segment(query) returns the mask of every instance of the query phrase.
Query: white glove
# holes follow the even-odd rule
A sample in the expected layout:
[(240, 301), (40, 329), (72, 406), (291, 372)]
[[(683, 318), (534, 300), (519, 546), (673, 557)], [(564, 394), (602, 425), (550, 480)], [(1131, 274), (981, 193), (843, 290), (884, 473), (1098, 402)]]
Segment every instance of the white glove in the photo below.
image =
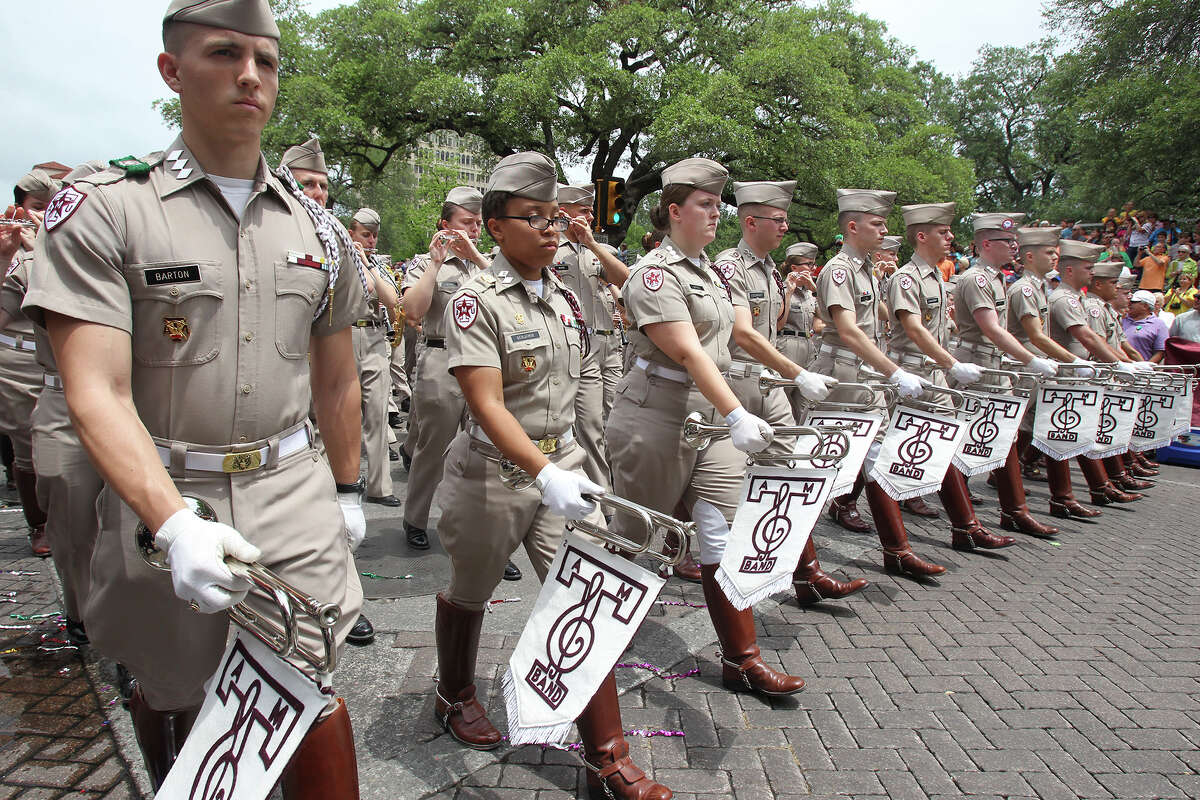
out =
[(1031, 371), (1045, 378), (1052, 378), (1057, 376), (1058, 370), (1058, 363), (1048, 358), (1040, 357), (1034, 357), (1025, 366)]
[(774, 431), (764, 420), (746, 411), (744, 407), (739, 406), (725, 416), (725, 422), (729, 426), (731, 438), (734, 445), (740, 452), (755, 453), (764, 450), (774, 440)]
[(361, 503), (363, 499), (358, 491), (352, 492), (338, 492), (337, 497), (343, 515), (350, 551), (355, 552), (366, 536), (366, 522)]
[(1151, 362), (1141, 361), (1136, 362), (1131, 362), (1131, 365), (1136, 372), (1149, 373), (1154, 371), (1154, 367)]
[(919, 377), (898, 367), (888, 378), (890, 383), (899, 387), (899, 392), (900, 396), (907, 399), (916, 398), (922, 395), (925, 391), (922, 381)]
[(805, 399), (811, 402), (821, 402), (827, 398), (832, 387), (837, 384), (837, 379), (801, 369), (800, 373), (793, 379), (801, 394)]
[(249, 580), (234, 575), (224, 561), (227, 555), (246, 563), (257, 561), (262, 553), (230, 526), (201, 519), (190, 509), (184, 508), (167, 519), (155, 535), (155, 545), (166, 552), (175, 593), (182, 599), (191, 603), (202, 613), (213, 613), (227, 609), (242, 601), (251, 587)]
[(1112, 364), (1114, 369), (1128, 375), (1132, 375), (1143, 370), (1137, 369), (1135, 363), (1117, 361)]
[(595, 510), (595, 503), (581, 495), (603, 493), (605, 488), (592, 482), (581, 473), (566, 471), (551, 463), (546, 465), (538, 474), (535, 480), (536, 485), (542, 494), (542, 501), (552, 512), (569, 520), (582, 520)]
[(969, 385), (978, 382), (983, 376), (982, 368), (973, 363), (958, 361), (949, 370), (949, 375), (954, 382), (959, 385)]
[(1075, 376), (1083, 378), (1092, 378), (1096, 377), (1097, 373), (1093, 366), (1092, 362), (1077, 357), (1074, 362), (1070, 362), (1070, 366), (1075, 368)]

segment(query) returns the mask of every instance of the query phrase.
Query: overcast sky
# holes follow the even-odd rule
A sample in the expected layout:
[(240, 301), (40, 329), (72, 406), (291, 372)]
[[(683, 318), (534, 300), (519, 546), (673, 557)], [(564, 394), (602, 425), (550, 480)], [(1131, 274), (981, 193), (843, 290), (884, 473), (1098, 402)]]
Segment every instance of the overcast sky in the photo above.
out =
[[(168, 0), (54, 0), (20, 4), (20, 14), (6, 14), (0, 33), (0, 78), (4, 83), (5, 111), (0, 127), (0, 200), (11, 203), (11, 187), (33, 164), (53, 160), (72, 165), (91, 159), (143, 154), (166, 147), (174, 137), (150, 103), (170, 94), (158, 75), (155, 60), (160, 50), (161, 16)], [(910, 3), (893, 0), (854, 0), (857, 9), (886, 21), (893, 36), (915, 48), (919, 57), (954, 75), (967, 71), (981, 44), (1022, 45), (1043, 36), (1039, 0), (1008, 0), (1002, 14), (992, 13), (990, 5), (948, 0), (924, 0), (917, 14)], [(308, 0), (314, 11), (342, 4), (339, 0)]]

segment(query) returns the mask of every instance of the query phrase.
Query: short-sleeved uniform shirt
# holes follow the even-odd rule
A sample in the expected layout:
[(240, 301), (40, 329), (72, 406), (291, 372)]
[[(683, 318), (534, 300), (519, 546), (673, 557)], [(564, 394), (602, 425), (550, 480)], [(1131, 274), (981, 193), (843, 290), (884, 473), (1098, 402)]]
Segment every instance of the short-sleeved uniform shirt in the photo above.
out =
[(679, 365), (653, 343), (641, 330), (646, 325), (661, 322), (689, 322), (694, 326), (702, 348), (722, 371), (729, 369), (731, 362), (729, 344), (734, 318), (733, 306), (728, 293), (704, 253), (697, 259), (686, 257), (667, 236), (660, 245), (637, 262), (622, 289), (622, 297), (632, 328), (629, 335), (634, 354), (656, 364), (679, 370)]
[(1044, 331), (1048, 312), (1048, 300), (1043, 279), (1031, 273), (1025, 273), (1007, 288), (1007, 302), (1006, 328), (1023, 346), (1035, 353), (1040, 352), (1031, 342), (1022, 324), (1023, 319), (1031, 316), (1036, 317)]
[[(776, 336), (776, 323), (782, 310), (783, 299), (775, 273), (775, 265), (769, 254), (764, 258), (757, 257), (743, 239), (737, 247), (724, 251), (717, 256), (714, 266), (729, 283), (733, 306), (747, 308), (751, 312), (753, 328), (774, 344)], [(752, 357), (735, 344), (730, 343), (731, 355), (734, 360), (754, 362)]]
[(883, 333), (878, 314), (879, 291), (878, 284), (874, 276), (874, 266), (870, 259), (851, 252), (849, 246), (844, 248), (828, 261), (818, 277), (816, 290), (817, 316), (826, 324), (821, 334), (823, 343), (835, 347), (845, 347), (836, 326), (833, 322), (831, 312), (832, 307), (842, 307), (855, 313), (857, 327), (877, 346)]
[(1102, 338), (1108, 345), (1120, 350), (1120, 341), (1118, 332), (1122, 329), (1118, 318), (1109, 316), (1106, 302), (1090, 293), (1084, 297), (1084, 307), (1088, 326)]
[[(948, 315), (946, 309), (946, 291), (937, 267), (926, 262), (918, 255), (914, 254), (913, 259), (896, 271), (889, 283), (887, 298), (888, 305), (893, 315), (903, 312), (917, 315), (923, 326), (939, 344), (945, 347), (948, 341)], [(909, 337), (902, 324), (895, 323), (891, 327), (889, 346), (892, 351), (917, 355), (924, 355), (923, 351)]]
[(36, 345), (36, 361), (46, 372), (57, 373), (57, 367), (47, 331), (44, 327), (34, 326), (21, 309), (21, 305), (28, 290), (30, 272), (34, 267), (33, 251), (23, 251), (8, 271), (0, 287), (0, 307), (15, 320), (20, 320), (31, 328)]
[[(253, 191), (239, 221), (217, 188), (207, 177), (180, 138), (142, 175), (111, 171), (83, 178), (51, 200), (35, 251), (36, 263), (23, 309), (40, 326), (46, 311), (123, 330), (131, 336), (132, 394), (139, 415), (152, 437), (222, 447), (269, 437), (308, 418), (311, 392), (308, 356), (310, 338), (343, 330), (366, 312), (362, 279), (354, 255), (340, 251), (340, 272), (331, 287), (331, 266), (308, 211), (261, 159)], [(333, 295), (318, 319), (314, 316), (329, 292)]]
[(813, 322), (817, 311), (816, 296), (810, 290), (801, 288), (794, 291), (788, 306), (788, 313), (783, 328), (806, 334), (811, 334), (814, 326)]
[(960, 340), (964, 345), (972, 346), (993, 343), (983, 333), (974, 317), (974, 311), (989, 308), (995, 311), (999, 320), (1005, 319), (1007, 303), (1004, 274), (1001, 270), (987, 266), (978, 261), (975, 265), (960, 275), (955, 285), (955, 318)]
[(543, 269), (541, 295), (525, 284), (515, 269), (501, 253), (488, 268), (470, 279), (450, 300), (443, 323), (450, 372), (461, 366), (495, 367), (501, 371), (505, 405), (532, 440), (561, 435), (575, 423), (574, 403), (581, 371), (582, 331), (565, 296), (566, 289), (550, 269)]
[(1084, 299), (1080, 292), (1062, 283), (1049, 297), (1049, 326), (1047, 332), (1051, 339), (1078, 357), (1086, 360), (1090, 357), (1086, 348), (1070, 333), (1071, 329), (1079, 325), (1087, 326), (1089, 316), (1084, 307)]
[[(437, 281), (432, 297), (430, 306), (422, 321), (422, 332), (427, 339), (446, 339), (447, 331), (444, 325), (445, 311), (455, 293), (467, 283), (469, 279), (480, 272), (478, 265), (471, 261), (465, 261), (450, 253), (438, 270)], [(405, 291), (415, 285), (432, 263), (428, 252), (416, 256), (411, 260), (400, 284), (401, 292)]]
[(605, 309), (597, 302), (597, 288), (604, 285), (603, 271), (599, 259), (587, 248), (560, 236), (560, 242), (551, 269), (565, 286), (572, 291), (579, 301), (583, 317), (589, 329), (612, 329), (611, 315), (605, 320)]

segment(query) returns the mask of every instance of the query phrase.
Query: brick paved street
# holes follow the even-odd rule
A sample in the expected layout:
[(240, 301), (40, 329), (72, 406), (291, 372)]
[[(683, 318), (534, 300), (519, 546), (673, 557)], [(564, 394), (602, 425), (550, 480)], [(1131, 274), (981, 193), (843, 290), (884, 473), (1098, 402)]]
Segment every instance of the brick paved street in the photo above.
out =
[[(629, 738), (637, 762), (685, 798), (924, 797), (1158, 798), (1200, 796), (1200, 555), (1189, 505), (1200, 500), (1196, 471), (1165, 466), (1158, 487), (1133, 507), (1106, 509), (1098, 524), (1067, 522), (1058, 545), (1026, 537), (1002, 555), (967, 555), (950, 550), (944, 521), (921, 524), (907, 517), (917, 551), (951, 568), (940, 584), (922, 585), (882, 574), (875, 536), (858, 536), (821, 523), (816, 533), (824, 567), (870, 578), (874, 585), (849, 601), (801, 611), (785, 594), (759, 606), (760, 642), (768, 659), (809, 680), (802, 695), (771, 702), (731, 694), (720, 687), (714, 635), (705, 610), (667, 605), (654, 609), (624, 660), (699, 675), (666, 681), (638, 668), (618, 671), (626, 729), (683, 731), (684, 737)], [(533, 747), (478, 753), (450, 742), (432, 720), (433, 597), (426, 594), (367, 604), (380, 636), (372, 647), (348, 650), (338, 681), (355, 721), (364, 798), (568, 798), (583, 786), (576, 755)], [(31, 653), (21, 631), (4, 631), (6, 673), (0, 678), (4, 727), (0, 732), (0, 797), (138, 797), (124, 763), (137, 761), (125, 712), (112, 702), (101, 667), (81, 671), (79, 655)], [(504, 728), (498, 677), (537, 594), (534, 580), (502, 584), (499, 596), (522, 600), (496, 606), (486, 619), (478, 672), (492, 719)], [(0, 589), (19, 592), (13, 611), (25, 615), (54, 609), (47, 563), (24, 557), (19, 512), (0, 513), (0, 549), (5, 569), (39, 570), (39, 578), (2, 577)], [(400, 513), (368, 505), (371, 536), (400, 537)], [(661, 599), (703, 603), (699, 587), (671, 580)], [(984, 524), (996, 522), (995, 493), (976, 480)], [(1044, 518), (1046, 485), (1030, 484), (1030, 505)], [(522, 553), (514, 560), (532, 574)], [(405, 475), (396, 469), (398, 495)], [(431, 563), (414, 561), (411, 573)]]

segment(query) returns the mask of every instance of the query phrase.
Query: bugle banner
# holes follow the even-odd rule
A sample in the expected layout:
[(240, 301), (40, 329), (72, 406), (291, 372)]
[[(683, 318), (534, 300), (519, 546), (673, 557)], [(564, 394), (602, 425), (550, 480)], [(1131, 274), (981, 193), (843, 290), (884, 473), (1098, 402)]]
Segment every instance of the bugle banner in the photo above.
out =
[(1033, 438), (1033, 445), (1055, 460), (1065, 460), (1086, 453), (1093, 448), (1099, 424), (1104, 389), (1094, 385), (1051, 383), (1037, 386)]
[(1101, 409), (1094, 447), (1085, 454), (1090, 458), (1099, 459), (1124, 453), (1129, 449), (1141, 397), (1132, 392), (1110, 389), (1105, 390), (1101, 405)]
[(1028, 398), (1014, 395), (965, 391), (962, 411), (967, 424), (960, 446), (953, 459), (953, 465), (965, 476), (969, 477), (991, 471), (1003, 465), (1016, 437), (1028, 403)]
[(889, 496), (898, 501), (920, 496), (936, 491), (940, 486), (959, 449), (961, 440), (966, 433), (967, 423), (951, 413), (940, 413), (901, 405), (893, 412), (890, 425), (882, 443), (879, 455), (870, 472), (869, 479), (877, 482)]
[(1177, 406), (1181, 398), (1171, 390), (1161, 391), (1139, 390), (1140, 404), (1130, 440), (1130, 450), (1141, 451), (1160, 448), (1169, 444), (1178, 424)]
[[(845, 431), (849, 439), (849, 449), (842, 455), (839, 439), (827, 439), (825, 446), (837, 450), (826, 453), (829, 457), (826, 461), (818, 458), (811, 462), (812, 466), (821, 469), (836, 467), (837, 471), (831, 493), (835, 497), (848, 492), (852, 487), (868, 454), (882, 421), (878, 414), (838, 411), (825, 412), (816, 409), (809, 412), (801, 424), (814, 427), (839, 427)], [(809, 454), (818, 450), (818, 438), (813, 436), (799, 435), (791, 452), (799, 454)]]

